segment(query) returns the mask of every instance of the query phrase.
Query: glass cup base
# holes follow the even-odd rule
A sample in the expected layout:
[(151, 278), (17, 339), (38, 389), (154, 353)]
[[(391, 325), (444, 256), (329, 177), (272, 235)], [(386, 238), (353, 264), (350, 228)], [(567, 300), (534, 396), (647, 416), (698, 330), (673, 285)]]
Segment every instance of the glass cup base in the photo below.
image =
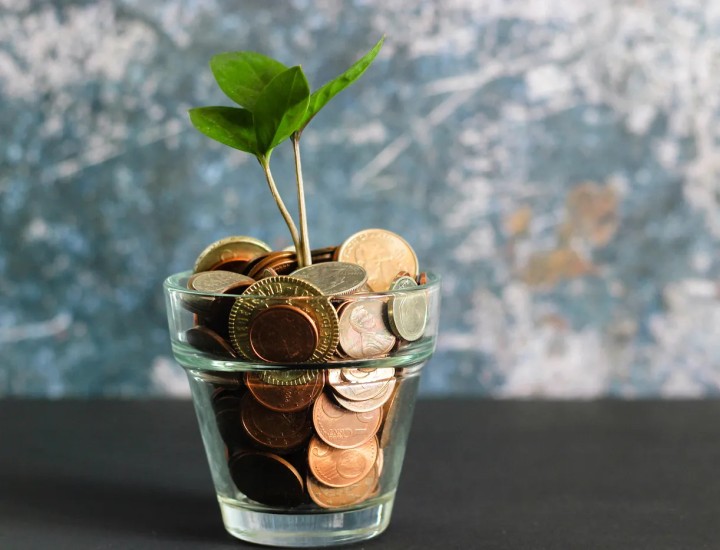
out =
[(382, 502), (367, 507), (353, 510), (304, 514), (271, 513), (254, 510), (235, 505), (222, 498), (218, 498), (225, 528), (231, 535), (242, 540), (258, 544), (281, 547), (320, 547), (351, 543), (366, 540), (378, 535), (386, 529), (390, 520), (395, 494), (388, 494)]

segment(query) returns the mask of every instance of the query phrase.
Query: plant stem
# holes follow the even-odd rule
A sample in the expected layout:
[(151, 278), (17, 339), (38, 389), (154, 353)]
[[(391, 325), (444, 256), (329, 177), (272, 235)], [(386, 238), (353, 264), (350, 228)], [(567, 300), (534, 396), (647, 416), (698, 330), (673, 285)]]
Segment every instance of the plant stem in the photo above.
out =
[(275, 184), (275, 182), (269, 167), (269, 158), (266, 156), (258, 156), (258, 159), (263, 169), (272, 195), (286, 223), (291, 235), (292, 240), (296, 250), (299, 250), (300, 243), (298, 235), (297, 229), (291, 216), (284, 204)]
[(297, 187), (300, 234), (300, 244), (301, 250), (298, 250), (298, 256), (301, 267), (312, 265), (312, 259), (310, 249), (305, 202), (304, 187), (302, 172), (299, 143), (300, 133), (295, 133), (291, 138), (293, 146)]

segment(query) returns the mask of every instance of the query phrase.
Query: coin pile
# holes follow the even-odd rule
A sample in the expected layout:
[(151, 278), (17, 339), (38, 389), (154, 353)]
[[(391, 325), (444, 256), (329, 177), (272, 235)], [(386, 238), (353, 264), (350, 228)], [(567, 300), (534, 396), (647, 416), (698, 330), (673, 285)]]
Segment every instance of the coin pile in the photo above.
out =
[(189, 292), (183, 298), (183, 305), (195, 314), (195, 326), (186, 332), (185, 339), (188, 344), (201, 351), (221, 358), (280, 364), (317, 363), (382, 357), (422, 337), (427, 323), (428, 305), (427, 294), (416, 287), (427, 283), (427, 274), (419, 273), (417, 257), (408, 243), (395, 233), (380, 229), (369, 229), (352, 235), (341, 246), (312, 250), (312, 265), (300, 268), (293, 250), (273, 251), (263, 242), (249, 237), (229, 237), (213, 243), (200, 254), (188, 283)]
[(384, 451), (392, 442), (391, 436), (403, 379), (396, 376), (395, 369), (391, 368), (352, 368), (265, 370), (256, 372), (208, 375), (217, 388), (211, 398), (218, 429), (227, 449), (227, 462), (230, 476), (239, 491), (252, 501), (271, 506), (294, 507), (313, 504), (325, 509), (352, 506), (380, 494)]

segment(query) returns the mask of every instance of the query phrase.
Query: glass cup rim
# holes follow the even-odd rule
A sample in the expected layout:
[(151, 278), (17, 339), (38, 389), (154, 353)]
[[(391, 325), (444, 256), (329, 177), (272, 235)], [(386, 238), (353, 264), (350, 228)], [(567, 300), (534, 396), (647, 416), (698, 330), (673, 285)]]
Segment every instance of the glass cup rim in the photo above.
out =
[[(427, 270), (427, 282), (423, 285), (395, 290), (364, 292), (357, 292), (344, 295), (332, 296), (292, 296), (292, 300), (315, 300), (323, 298), (344, 298), (349, 300), (356, 299), (389, 298), (403, 296), (425, 290), (437, 290), (441, 285), (441, 275)], [(195, 274), (190, 269), (167, 276), (163, 283), (163, 287), (167, 292), (180, 293), (188, 295), (217, 298), (251, 298), (269, 300), (276, 298), (288, 298), (288, 296), (273, 296), (242, 294), (204, 292), (188, 288), (179, 282)]]

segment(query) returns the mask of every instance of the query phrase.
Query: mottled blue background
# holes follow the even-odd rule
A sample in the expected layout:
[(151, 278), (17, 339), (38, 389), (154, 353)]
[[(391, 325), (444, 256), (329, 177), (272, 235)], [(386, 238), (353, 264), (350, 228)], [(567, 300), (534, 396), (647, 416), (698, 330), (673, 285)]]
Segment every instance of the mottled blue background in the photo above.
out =
[[(379, 226), (400, 232), (414, 245), (424, 267), (442, 272), (445, 281), (441, 340), (423, 381), (424, 392), (557, 397), (718, 395), (720, 386), (720, 78), (720, 3), (679, 0), (645, 2), (536, 0), (407, 2), (400, 0), (354, 1), (61, 1), (0, 0), (0, 395), (113, 395), (184, 394), (188, 388), (170, 353), (161, 288), (165, 275), (188, 268), (205, 244), (229, 234), (251, 234), (279, 247), (289, 240), (254, 159), (205, 139), (190, 127), (185, 113), (190, 106), (228, 103), (213, 81), (206, 61), (220, 50), (255, 49), (304, 68), (315, 88), (350, 64), (384, 33), (389, 37), (379, 58), (360, 82), (339, 96), (313, 123), (302, 139), (313, 245), (336, 244), (360, 228)], [(286, 194), (292, 193), (290, 157), (285, 149), (274, 156), (275, 175)]]

